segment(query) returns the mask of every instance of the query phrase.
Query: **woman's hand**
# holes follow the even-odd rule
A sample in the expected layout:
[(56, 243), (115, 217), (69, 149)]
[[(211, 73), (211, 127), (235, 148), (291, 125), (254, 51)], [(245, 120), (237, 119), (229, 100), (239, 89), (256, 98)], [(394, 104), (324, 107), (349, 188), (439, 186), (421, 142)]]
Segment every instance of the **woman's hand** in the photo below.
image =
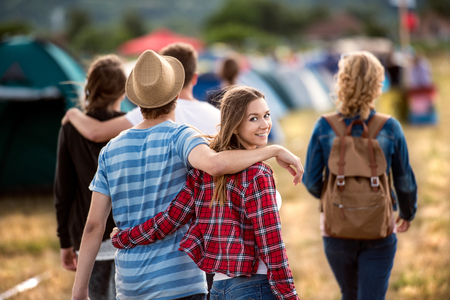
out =
[(66, 111), (66, 112), (62, 120), (61, 119), (61, 124), (63, 125), (69, 122), (70, 122), (70, 116), (73, 112), (74, 110), (78, 110), (78, 109), (73, 107)]
[(409, 229), (410, 225), (411, 222), (400, 218), (400, 216), (399, 215), (396, 221), (397, 225), (400, 221), (400, 223), (397, 227), (397, 232), (405, 232)]
[(287, 170), (290, 174), (294, 176), (293, 182), (295, 186), (296, 185), (300, 182), (302, 181), (302, 176), (303, 178), (304, 171), (300, 158), (296, 156), (289, 151), (283, 147), (279, 147), (279, 153), (276, 157), (276, 160), (279, 165)]
[(111, 240), (112, 239), (114, 235), (118, 234), (121, 230), (117, 227), (114, 227), (110, 235)]
[(75, 252), (73, 251), (73, 247), (69, 247), (71, 248), (61, 248), (60, 251), (60, 255), (61, 261), (63, 268), (72, 271), (76, 271), (77, 265), (77, 256)]

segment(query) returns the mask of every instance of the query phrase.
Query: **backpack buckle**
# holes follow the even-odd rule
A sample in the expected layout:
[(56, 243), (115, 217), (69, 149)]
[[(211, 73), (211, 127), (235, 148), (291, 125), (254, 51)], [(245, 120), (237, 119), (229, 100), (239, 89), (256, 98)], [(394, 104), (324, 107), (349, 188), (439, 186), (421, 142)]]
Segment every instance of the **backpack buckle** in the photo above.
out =
[(374, 187), (378, 187), (380, 185), (379, 182), (379, 177), (372, 177), (370, 178), (371, 184), (371, 186)]
[(336, 185), (337, 184), (339, 186), (344, 186), (345, 184), (345, 176), (343, 175), (337, 175)]

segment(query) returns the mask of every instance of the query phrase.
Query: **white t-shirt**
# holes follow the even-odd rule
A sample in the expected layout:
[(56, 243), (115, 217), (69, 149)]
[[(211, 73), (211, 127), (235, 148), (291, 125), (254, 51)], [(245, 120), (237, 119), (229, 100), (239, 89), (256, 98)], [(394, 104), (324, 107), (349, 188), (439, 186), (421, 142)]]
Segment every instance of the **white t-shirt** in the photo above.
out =
[[(217, 133), (216, 127), (220, 122), (220, 110), (206, 102), (198, 101), (191, 101), (183, 99), (178, 99), (175, 111), (175, 122), (192, 126), (198, 129), (203, 133), (212, 135)], [(143, 117), (138, 106), (125, 115), (126, 119), (134, 126), (143, 121)]]

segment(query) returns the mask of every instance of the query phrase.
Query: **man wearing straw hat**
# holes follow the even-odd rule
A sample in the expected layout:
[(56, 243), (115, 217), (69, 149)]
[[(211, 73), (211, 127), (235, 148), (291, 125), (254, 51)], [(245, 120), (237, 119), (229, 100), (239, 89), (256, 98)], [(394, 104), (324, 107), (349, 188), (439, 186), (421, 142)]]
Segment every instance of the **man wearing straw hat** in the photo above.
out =
[[(206, 102), (195, 99), (193, 95), (193, 88), (197, 83), (198, 75), (197, 70), (198, 56), (197, 52), (190, 44), (177, 42), (168, 45), (160, 51), (160, 55), (170, 56), (174, 57), (180, 61), (184, 67), (185, 77), (184, 84), (179, 97), (175, 111), (175, 120), (177, 123), (190, 125), (195, 127), (205, 134), (213, 135), (217, 132), (216, 127), (220, 122), (220, 111), (212, 105)], [(117, 135), (122, 131), (130, 128), (138, 123), (142, 122), (143, 118), (139, 107), (136, 107), (123, 116), (102, 122), (86, 115), (76, 108), (72, 108), (67, 111), (65, 116), (62, 122), (71, 122), (74, 127), (87, 139), (96, 142), (106, 142)]]
[[(300, 159), (282, 147), (274, 145), (259, 149), (216, 152), (209, 148), (205, 140), (199, 136), (197, 131), (185, 125), (174, 123), (176, 102), (184, 81), (184, 71), (181, 63), (173, 57), (159, 55), (152, 51), (145, 51), (139, 58), (126, 83), (126, 92), (130, 100), (141, 108), (144, 120), (132, 128), (123, 132), (107, 144), (100, 152), (98, 170), (89, 188), (93, 191), (91, 206), (81, 245), (77, 271), (73, 289), (73, 299), (88, 299), (88, 283), (93, 264), (102, 240), (106, 219), (111, 208), (117, 226), (122, 230), (141, 223), (166, 208), (185, 183), (188, 168), (195, 167), (213, 175), (230, 174), (238, 172), (257, 162), (276, 157), (280, 164), (294, 175), (294, 183), (301, 181), (303, 170)], [(207, 293), (205, 275), (185, 253), (177, 250), (181, 239), (189, 227), (185, 226), (171, 236), (152, 245), (116, 251), (116, 293), (118, 299), (205, 299)]]

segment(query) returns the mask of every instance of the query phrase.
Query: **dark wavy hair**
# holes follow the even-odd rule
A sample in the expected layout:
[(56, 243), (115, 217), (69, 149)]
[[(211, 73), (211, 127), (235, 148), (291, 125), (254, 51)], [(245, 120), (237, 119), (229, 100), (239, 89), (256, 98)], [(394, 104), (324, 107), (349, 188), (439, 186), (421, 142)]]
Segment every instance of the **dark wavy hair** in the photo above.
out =
[(125, 75), (123, 63), (117, 55), (111, 54), (110, 55), (100, 56), (91, 64), (87, 74), (87, 82), (84, 89), (85, 99), (85, 108), (87, 112), (102, 109), (109, 109), (125, 92), (126, 75)]

